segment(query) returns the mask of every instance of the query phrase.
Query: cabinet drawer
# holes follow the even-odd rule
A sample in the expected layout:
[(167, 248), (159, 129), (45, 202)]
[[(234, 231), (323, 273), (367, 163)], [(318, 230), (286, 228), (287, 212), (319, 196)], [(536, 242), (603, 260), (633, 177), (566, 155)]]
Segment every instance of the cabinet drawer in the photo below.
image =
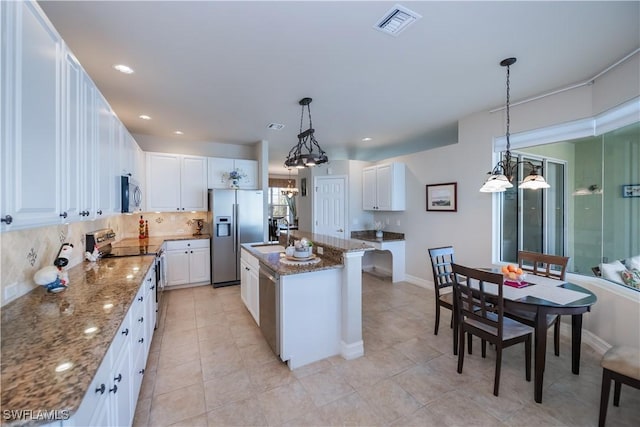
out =
[(210, 241), (207, 239), (198, 239), (196, 240), (188, 240), (170, 241), (166, 242), (166, 247), (167, 251), (178, 250), (192, 249), (199, 248), (208, 248), (210, 245)]
[(245, 261), (248, 265), (250, 267), (256, 270), (257, 271), (259, 267), (259, 259), (254, 256), (250, 254), (247, 250), (243, 249), (241, 251), (241, 259)]

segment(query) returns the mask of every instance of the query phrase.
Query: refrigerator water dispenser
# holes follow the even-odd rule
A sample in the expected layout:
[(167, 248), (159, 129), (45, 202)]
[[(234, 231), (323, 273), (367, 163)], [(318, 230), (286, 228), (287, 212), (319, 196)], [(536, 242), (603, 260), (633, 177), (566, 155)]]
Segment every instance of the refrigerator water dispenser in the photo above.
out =
[(231, 222), (230, 217), (216, 217), (216, 237), (227, 237), (231, 236)]

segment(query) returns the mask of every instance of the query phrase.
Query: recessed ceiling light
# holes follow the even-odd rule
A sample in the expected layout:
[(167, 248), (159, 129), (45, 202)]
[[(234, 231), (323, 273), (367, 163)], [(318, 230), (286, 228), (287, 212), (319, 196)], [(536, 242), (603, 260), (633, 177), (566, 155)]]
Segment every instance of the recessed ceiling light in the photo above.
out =
[(145, 120), (151, 120), (151, 117), (147, 115), (140, 115), (139, 118)]
[(120, 64), (116, 64), (118, 65), (114, 65), (113, 68), (125, 74), (130, 74), (134, 73), (134, 70), (133, 69), (126, 65)]
[(362, 138), (362, 141), (367, 142), (367, 141), (371, 141), (373, 139), (370, 137), (366, 137)]
[(173, 132), (175, 135), (182, 135), (185, 133), (181, 132), (183, 131), (177, 130)]
[(99, 329), (98, 328), (94, 326), (86, 329), (84, 331), (85, 334), (90, 334), (95, 332)]

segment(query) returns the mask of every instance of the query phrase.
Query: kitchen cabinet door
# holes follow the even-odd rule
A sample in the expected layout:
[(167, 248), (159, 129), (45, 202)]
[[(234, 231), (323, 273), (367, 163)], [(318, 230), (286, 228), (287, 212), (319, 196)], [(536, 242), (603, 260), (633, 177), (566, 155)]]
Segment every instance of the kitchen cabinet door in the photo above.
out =
[(246, 307), (254, 319), (254, 321), (259, 325), (259, 260), (244, 249), (241, 252), (241, 262), (240, 266), (241, 270), (241, 297)]
[(131, 391), (132, 385), (132, 375), (130, 365), (130, 355), (129, 342), (127, 342), (126, 347), (122, 348), (119, 354), (115, 355), (115, 361), (110, 378), (110, 386), (108, 391), (113, 399), (112, 408), (112, 425), (117, 426), (130, 426), (133, 420), (133, 411), (136, 405), (136, 401), (132, 399), (132, 395)]
[(363, 168), (363, 210), (398, 211), (405, 210), (405, 165), (402, 163), (392, 163)]
[(209, 248), (196, 248), (190, 250), (189, 257), (189, 283), (199, 283), (210, 282), (211, 278), (210, 273), (210, 252)]
[(241, 299), (247, 308), (249, 310), (248, 290), (249, 284), (249, 268), (247, 263), (244, 258), (245, 258), (244, 251), (241, 252), (240, 269), (240, 279)]
[(375, 210), (377, 205), (376, 188), (376, 168), (374, 167), (363, 169), (363, 210)]
[(180, 195), (181, 199), (180, 208), (181, 211), (207, 211), (207, 160), (205, 157), (187, 156), (183, 156), (181, 160), (181, 190)]
[(76, 221), (84, 218), (79, 214), (83, 211), (85, 192), (84, 170), (86, 166), (85, 155), (85, 142), (83, 138), (83, 129), (84, 113), (82, 88), (83, 90), (83, 70), (77, 60), (70, 52), (66, 51), (64, 55), (63, 85), (64, 103), (62, 122), (62, 186), (61, 190), (63, 218), (69, 221)]
[(147, 153), (147, 178), (146, 182), (147, 192), (147, 210), (154, 211), (207, 211), (207, 157), (188, 156), (160, 153)]
[(249, 282), (248, 291), (249, 309), (258, 327), (260, 323), (259, 304), (259, 272), (257, 266), (253, 266), (248, 273), (248, 284)]
[(213, 188), (224, 189), (229, 188), (230, 184), (225, 175), (234, 170), (238, 170), (246, 176), (239, 181), (239, 188), (244, 189), (257, 189), (259, 180), (258, 171), (258, 163), (256, 160), (217, 158), (212, 157), (208, 159), (208, 188)]
[[(35, 2), (2, 2), (3, 23), (2, 32), (2, 148), (3, 199), (1, 216), (11, 215), (13, 228), (59, 223), (61, 212), (61, 132), (62, 40)], [(8, 226), (3, 222), (3, 230)]]
[(146, 177), (147, 198), (147, 210), (152, 211), (177, 211), (180, 207), (180, 194), (181, 190), (180, 181), (181, 159), (179, 155), (158, 153), (147, 153)]
[(116, 172), (117, 162), (115, 144), (116, 118), (109, 105), (101, 94), (96, 93), (96, 103), (97, 121), (96, 126), (97, 134), (97, 151), (98, 155), (94, 165), (97, 180), (96, 197), (97, 203), (94, 217), (99, 218), (105, 216), (115, 211), (116, 188)]
[(234, 168), (242, 171), (246, 176), (239, 183), (239, 188), (244, 189), (258, 189), (258, 163), (256, 160), (234, 159)]
[(184, 249), (184, 250), (168, 251), (166, 252), (167, 270), (167, 287), (186, 284), (190, 282), (189, 275), (189, 254), (188, 250)]
[(83, 71), (81, 80), (82, 90), (82, 109), (81, 114), (82, 116), (80, 134), (84, 142), (82, 160), (84, 163), (82, 170), (83, 181), (82, 188), (83, 194), (81, 198), (82, 203), (81, 210), (79, 214), (83, 219), (94, 219), (97, 202), (97, 195), (98, 183), (94, 166), (98, 160), (96, 133), (97, 114), (96, 103), (95, 104), (97, 89), (93, 82), (87, 74)]
[(229, 188), (229, 182), (223, 177), (234, 169), (234, 159), (222, 158), (216, 158), (212, 157), (208, 159), (208, 188), (223, 189)]

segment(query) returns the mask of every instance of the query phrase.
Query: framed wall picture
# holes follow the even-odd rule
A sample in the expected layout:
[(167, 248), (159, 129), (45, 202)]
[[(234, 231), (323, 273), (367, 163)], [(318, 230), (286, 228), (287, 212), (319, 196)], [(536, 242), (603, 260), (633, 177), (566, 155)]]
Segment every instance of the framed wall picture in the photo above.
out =
[(624, 185), (622, 186), (623, 192), (622, 190), (623, 196), (624, 198), (633, 197), (640, 197), (640, 184), (632, 184), (628, 185)]
[(305, 178), (301, 178), (301, 180), (300, 193), (302, 197), (306, 197), (307, 195), (307, 179)]
[(443, 183), (441, 184), (426, 185), (426, 210), (430, 211), (457, 212), (457, 183)]

